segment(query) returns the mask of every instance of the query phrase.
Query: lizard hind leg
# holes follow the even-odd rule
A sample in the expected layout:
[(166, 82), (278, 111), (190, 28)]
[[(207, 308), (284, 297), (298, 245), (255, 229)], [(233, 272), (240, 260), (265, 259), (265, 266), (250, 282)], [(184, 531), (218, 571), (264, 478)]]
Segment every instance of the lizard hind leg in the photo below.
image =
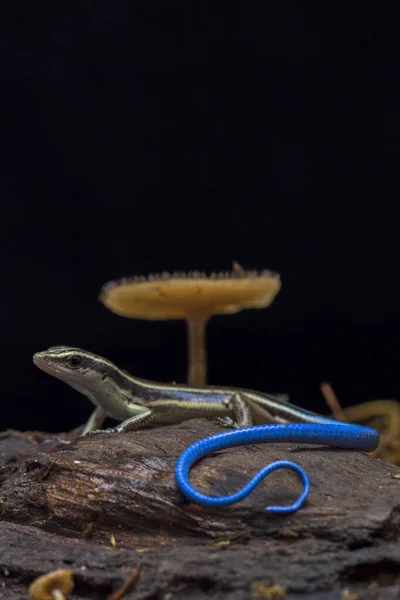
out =
[(221, 417), (216, 419), (217, 423), (224, 427), (237, 429), (252, 426), (252, 420), (251, 411), (247, 397), (243, 393), (235, 392), (230, 399), (228, 404), (232, 411), (234, 418), (228, 417)]

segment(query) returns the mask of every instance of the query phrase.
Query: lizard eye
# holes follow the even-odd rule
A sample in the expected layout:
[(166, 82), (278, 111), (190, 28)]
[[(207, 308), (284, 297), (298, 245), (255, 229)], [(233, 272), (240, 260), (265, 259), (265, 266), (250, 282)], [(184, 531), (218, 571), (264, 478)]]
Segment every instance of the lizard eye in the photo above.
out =
[(81, 356), (77, 355), (72, 355), (67, 361), (69, 366), (73, 368), (77, 368), (81, 366), (83, 360)]

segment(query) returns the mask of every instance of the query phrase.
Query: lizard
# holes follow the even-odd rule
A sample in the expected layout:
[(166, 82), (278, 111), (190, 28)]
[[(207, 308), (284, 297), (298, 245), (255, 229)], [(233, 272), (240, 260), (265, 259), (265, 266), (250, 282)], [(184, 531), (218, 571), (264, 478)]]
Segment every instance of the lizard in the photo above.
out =
[[(183, 384), (179, 385), (159, 383), (135, 377), (120, 369), (109, 360), (87, 351), (66, 346), (54, 346), (45, 351), (35, 353), (33, 357), (34, 364), (44, 371), (67, 383), (87, 397), (96, 407), (83, 429), (81, 436), (98, 433), (126, 432), (136, 430), (151, 424), (158, 425), (178, 423), (195, 417), (216, 418), (221, 425), (235, 430), (213, 435), (200, 440), (187, 447), (178, 458), (175, 467), (175, 480), (178, 488), (187, 499), (208, 507), (225, 506), (245, 498), (264, 477), (276, 469), (283, 468), (293, 471), (300, 479), (303, 486), (302, 491), (294, 503), (287, 506), (267, 506), (265, 510), (274, 513), (290, 513), (300, 509), (309, 494), (309, 480), (303, 469), (294, 462), (278, 460), (264, 467), (238, 492), (222, 497), (208, 496), (197, 490), (189, 481), (189, 469), (195, 461), (214, 451), (246, 444), (265, 442), (295, 442), (331, 445), (369, 451), (374, 450), (379, 442), (379, 436), (373, 429), (339, 422), (278, 399), (272, 395), (243, 388), (209, 386), (198, 388)], [(107, 416), (122, 422), (114, 428), (99, 429)]]
[[(160, 383), (138, 378), (119, 368), (107, 359), (82, 349), (65, 346), (53, 346), (47, 350), (35, 353), (33, 357), (34, 364), (42, 370), (63, 381), (86, 396), (96, 407), (83, 429), (81, 435), (133, 431), (149, 425), (171, 424), (194, 418), (216, 419), (222, 426), (232, 428), (242, 428), (260, 424), (310, 423), (329, 424), (335, 421), (276, 398), (272, 395), (243, 388), (210, 386), (204, 387)], [(101, 429), (107, 416), (121, 422), (116, 427)]]

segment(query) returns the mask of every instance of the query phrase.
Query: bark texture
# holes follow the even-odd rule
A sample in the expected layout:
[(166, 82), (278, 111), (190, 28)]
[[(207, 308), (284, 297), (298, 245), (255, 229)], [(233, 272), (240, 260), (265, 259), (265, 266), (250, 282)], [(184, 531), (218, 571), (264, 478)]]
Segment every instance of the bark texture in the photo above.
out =
[(174, 465), (177, 457), (190, 443), (220, 430), (218, 426), (205, 420), (194, 420), (185, 423), (123, 434), (108, 434), (76, 439), (78, 431), (61, 435), (62, 443), (54, 436), (37, 432), (6, 431), (0, 435), (0, 598), (12, 600), (27, 598), (27, 588), (34, 578), (49, 571), (64, 568), (73, 570), (75, 583), (72, 599), (104, 599), (123, 584), (140, 563), (140, 576), (123, 598), (162, 600), (209, 598), (256, 599), (266, 598), (348, 600), (363, 599), (400, 598), (400, 468), (354, 451), (290, 444), (267, 444), (235, 448), (206, 457), (192, 468), (191, 481), (205, 493), (224, 495), (240, 488), (263, 465), (278, 458), (299, 462), (310, 478), (311, 490), (305, 507), (293, 515), (271, 516), (262, 509), (265, 505), (291, 503), (299, 493), (299, 483), (292, 473), (285, 471), (273, 473), (243, 502), (223, 509), (207, 509), (185, 501), (177, 490), (174, 479)]

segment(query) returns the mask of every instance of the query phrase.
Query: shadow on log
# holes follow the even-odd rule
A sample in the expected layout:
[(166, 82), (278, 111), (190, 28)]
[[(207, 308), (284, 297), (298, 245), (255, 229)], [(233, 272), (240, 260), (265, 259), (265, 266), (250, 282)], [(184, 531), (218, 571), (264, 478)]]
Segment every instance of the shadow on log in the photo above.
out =
[(311, 484), (310, 495), (303, 509), (291, 515), (271, 515), (262, 510), (266, 505), (292, 503), (299, 493), (299, 481), (286, 469), (272, 474), (243, 502), (225, 508), (209, 509), (187, 502), (176, 489), (173, 468), (177, 457), (190, 443), (220, 430), (219, 426), (204, 420), (194, 420), (180, 424), (121, 434), (106, 434), (76, 439), (78, 431), (60, 436), (64, 441), (44, 433), (7, 431), (0, 435), (0, 598), (14, 600), (26, 597), (28, 584), (37, 576), (54, 569), (67, 568), (74, 572), (75, 588), (71, 598), (105, 599), (127, 579), (137, 564), (141, 564), (140, 576), (133, 589), (125, 594), (124, 598), (169, 600), (189, 598), (288, 598), (365, 599), (400, 598), (400, 468), (354, 451), (292, 444), (269, 444), (241, 447), (217, 453), (198, 462), (191, 470), (191, 482), (204, 493), (222, 495), (236, 491), (264, 465), (279, 458), (298, 462), (307, 472)]

